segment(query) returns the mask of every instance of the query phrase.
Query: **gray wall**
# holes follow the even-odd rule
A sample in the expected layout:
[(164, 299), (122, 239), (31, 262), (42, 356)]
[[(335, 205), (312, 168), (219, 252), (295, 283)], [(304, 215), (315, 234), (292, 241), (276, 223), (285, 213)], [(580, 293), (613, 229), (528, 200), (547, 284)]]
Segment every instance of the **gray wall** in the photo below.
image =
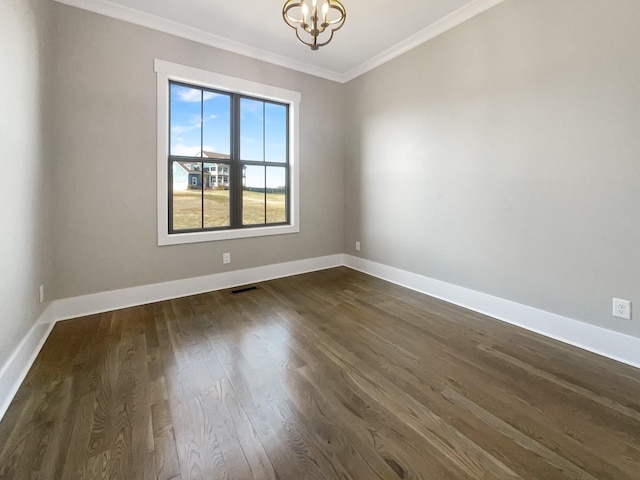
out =
[(1, 0), (0, 5), (0, 141), (0, 216), (2, 223), (0, 242), (0, 368), (44, 309), (38, 298), (38, 285), (50, 283), (52, 277), (48, 232), (49, 179), (51, 174), (51, 159), (44, 124), (47, 120), (46, 85), (44, 75), (49, 56), (47, 50), (49, 39), (50, 10), (48, 1), (32, 0)]
[(345, 252), (354, 253), (354, 242), (360, 239), (364, 258), (640, 337), (640, 311), (636, 310), (634, 322), (611, 318), (611, 297), (630, 299), (640, 306), (640, 20), (640, 2), (634, 0), (510, 0), (346, 85), (347, 96)]
[[(343, 248), (343, 204), (342, 85), (60, 4), (55, 4), (55, 66), (52, 74), (56, 119), (53, 125), (54, 153), (57, 160), (54, 188), (56, 226), (53, 237), (55, 247), (56, 299), (264, 265), (340, 253)], [(301, 92), (301, 230), (299, 234), (165, 247), (157, 247), (156, 212), (156, 78), (153, 69), (154, 57), (165, 60)], [(222, 265), (222, 252), (232, 252), (232, 265)]]

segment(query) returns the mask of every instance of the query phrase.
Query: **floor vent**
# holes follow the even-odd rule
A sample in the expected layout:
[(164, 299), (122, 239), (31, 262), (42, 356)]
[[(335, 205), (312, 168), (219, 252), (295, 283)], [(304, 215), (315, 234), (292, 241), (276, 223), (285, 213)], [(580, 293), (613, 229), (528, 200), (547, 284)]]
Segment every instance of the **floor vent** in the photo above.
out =
[(257, 287), (255, 286), (249, 286), (247, 287), (242, 287), (237, 289), (231, 290), (230, 294), (236, 294), (243, 293), (248, 291), (257, 290)]

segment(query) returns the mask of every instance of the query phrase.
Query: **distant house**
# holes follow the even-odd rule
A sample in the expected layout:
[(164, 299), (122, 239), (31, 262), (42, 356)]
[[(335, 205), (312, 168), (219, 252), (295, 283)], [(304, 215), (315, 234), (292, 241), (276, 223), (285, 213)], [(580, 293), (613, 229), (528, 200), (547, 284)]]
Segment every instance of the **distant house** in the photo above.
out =
[(173, 191), (182, 191), (187, 190), (188, 186), (188, 175), (189, 171), (187, 167), (180, 162), (173, 162), (173, 176), (172, 174), (173, 182)]
[(202, 154), (203, 161), (195, 161), (191, 160), (177, 161), (173, 163), (173, 191), (183, 191), (189, 189), (201, 189), (203, 185), (203, 176), (204, 178), (204, 189), (219, 188), (229, 188), (229, 164), (208, 163), (205, 159), (229, 159), (230, 155), (205, 151), (197, 153), (198, 158)]

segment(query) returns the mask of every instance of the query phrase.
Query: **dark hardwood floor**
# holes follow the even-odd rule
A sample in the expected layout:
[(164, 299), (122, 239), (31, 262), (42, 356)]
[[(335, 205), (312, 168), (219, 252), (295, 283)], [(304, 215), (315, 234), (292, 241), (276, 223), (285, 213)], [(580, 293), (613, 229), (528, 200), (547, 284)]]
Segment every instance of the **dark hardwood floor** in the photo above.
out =
[(340, 479), (612, 479), (640, 479), (640, 371), (345, 268), (339, 268), (257, 284), (257, 289), (234, 295), (221, 291), (60, 322), (56, 326), (0, 425), (0, 479)]

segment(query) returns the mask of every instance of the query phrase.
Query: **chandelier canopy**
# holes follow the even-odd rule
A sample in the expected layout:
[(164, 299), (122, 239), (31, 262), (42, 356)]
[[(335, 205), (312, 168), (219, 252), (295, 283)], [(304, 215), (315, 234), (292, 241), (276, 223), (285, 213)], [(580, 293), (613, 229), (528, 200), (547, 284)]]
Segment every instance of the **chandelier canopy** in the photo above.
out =
[(333, 39), (333, 33), (342, 27), (346, 18), (346, 10), (339, 0), (287, 0), (284, 5), (282, 12), (283, 18), (286, 23), (296, 31), (296, 35), (300, 42), (308, 46), (313, 50), (317, 50), (322, 46), (326, 45)]

